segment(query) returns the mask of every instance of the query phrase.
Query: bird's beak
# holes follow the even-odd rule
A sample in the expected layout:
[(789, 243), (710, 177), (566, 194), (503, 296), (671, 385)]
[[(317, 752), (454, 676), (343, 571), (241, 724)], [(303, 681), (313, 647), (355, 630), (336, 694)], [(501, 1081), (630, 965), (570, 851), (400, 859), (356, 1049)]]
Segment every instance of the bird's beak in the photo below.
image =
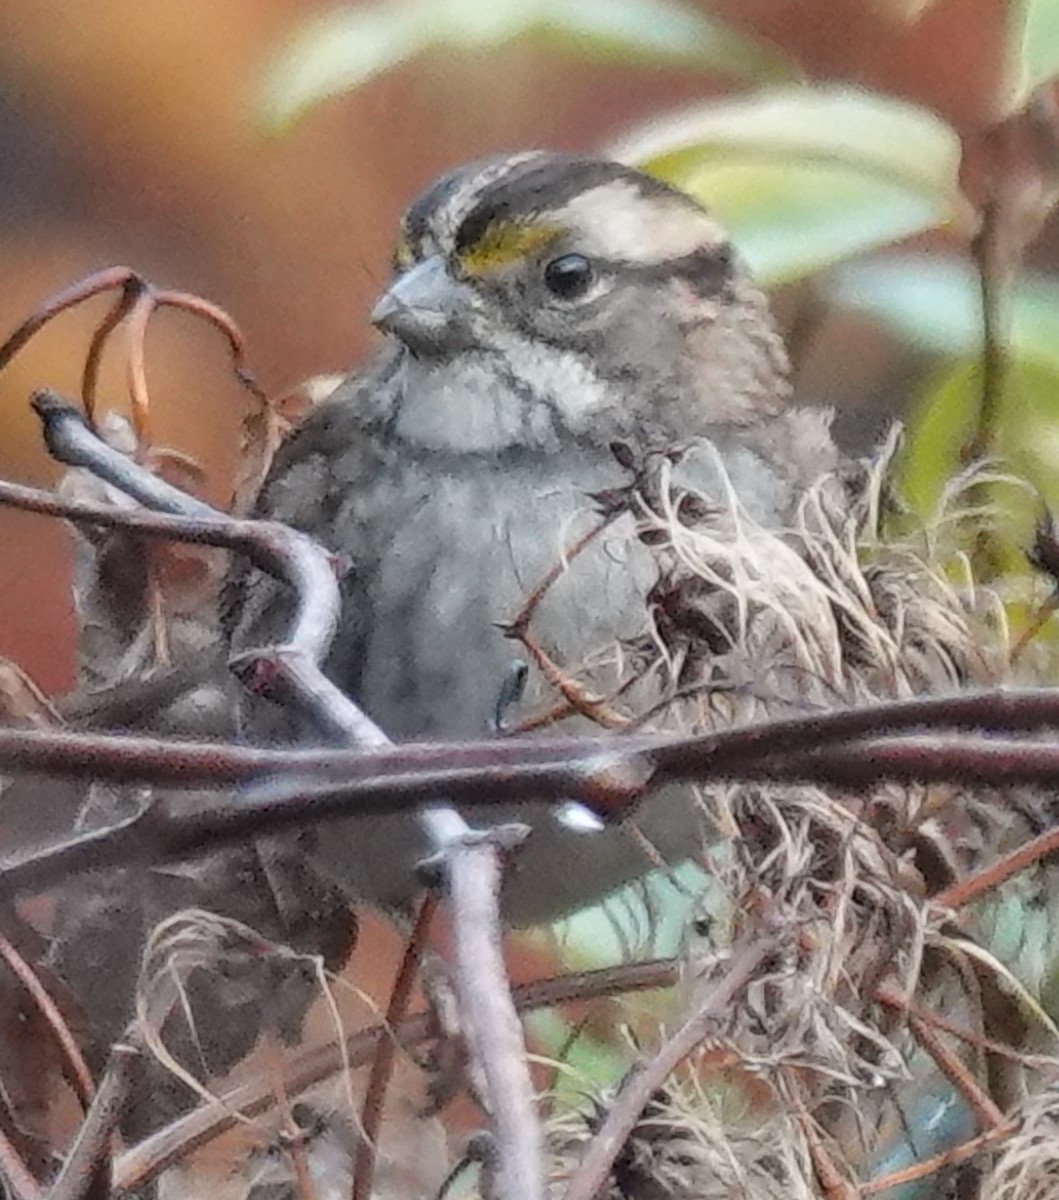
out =
[(398, 338), (414, 351), (435, 352), (446, 348), (460, 322), (461, 315), (466, 315), (470, 298), (467, 286), (453, 279), (442, 256), (436, 255), (418, 263), (401, 274), (379, 300), (372, 313), (372, 323), (382, 331)]

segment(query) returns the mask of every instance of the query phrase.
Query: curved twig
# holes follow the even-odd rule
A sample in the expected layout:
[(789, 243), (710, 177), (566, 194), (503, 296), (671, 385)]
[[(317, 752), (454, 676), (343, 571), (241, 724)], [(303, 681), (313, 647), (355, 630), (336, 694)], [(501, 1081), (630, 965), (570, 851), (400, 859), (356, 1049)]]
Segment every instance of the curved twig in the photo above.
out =
[(25, 960), (6, 936), (0, 933), (0, 955), (32, 997), (34, 1002), (52, 1031), (66, 1061), (69, 1072), (69, 1080), (75, 1092), (79, 1104), (85, 1109), (89, 1106), (95, 1094), (95, 1086), (90, 1072), (78, 1045), (53, 999), (33, 969)]
[[(542, 1200), (545, 1191), (539, 1153), (541, 1140), (532, 1099), (532, 1083), (500, 949), (500, 886), (502, 829), (477, 834), (451, 805), (424, 795), (418, 818), (437, 852), (451, 890), (457, 961), (454, 991), (484, 1078), (506, 1200)], [(301, 616), (315, 603), (324, 619), (310, 628), (299, 622), (287, 645), (241, 655), (233, 667), (244, 678), (312, 717), (330, 740), (376, 748), (388, 743), (386, 737), (320, 669), (337, 627), (339, 604), (337, 584), (331, 572), (315, 586), (307, 586), (302, 578), (305, 557), (326, 558), (324, 550), (304, 536), (285, 529), (283, 547), (261, 546), (258, 521), (238, 522), (179, 492), (99, 440), (78, 412), (51, 391), (35, 393), (32, 404), (43, 422), (47, 448), (61, 462), (86, 468), (152, 509), (225, 527), (244, 524), (244, 542), (271, 563), (270, 572), (293, 586)], [(155, 810), (149, 808), (121, 829), (135, 842)], [(468, 1019), (484, 1006), (490, 1011), (491, 1029), (481, 1031)], [(458, 948), (474, 944), (475, 953), (468, 957)]]

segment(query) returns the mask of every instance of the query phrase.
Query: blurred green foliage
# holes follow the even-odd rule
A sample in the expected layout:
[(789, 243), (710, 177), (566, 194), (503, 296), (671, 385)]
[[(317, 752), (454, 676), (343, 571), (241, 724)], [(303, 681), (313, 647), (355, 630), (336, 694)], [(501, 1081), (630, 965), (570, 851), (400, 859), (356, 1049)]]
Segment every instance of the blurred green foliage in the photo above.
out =
[(909, 104), (853, 88), (802, 85), (706, 103), (692, 111), (670, 116), (612, 148), (615, 155), (669, 181), (707, 203), (723, 220), (758, 276), (768, 284), (788, 282), (847, 258), (938, 226), (968, 227), (972, 216), (957, 184), (961, 149), (954, 131), (935, 115)]
[(1059, 2), (1055, 0), (1009, 0), (1011, 9), (1011, 43), (1008, 54), (1009, 104), (1012, 111), (1017, 111), (1026, 105), (1035, 90), (1059, 74)]
[(340, 9), (308, 26), (267, 77), (262, 113), (269, 127), (284, 128), (321, 100), (364, 83), (372, 77), (426, 52), (475, 53), (488, 51), (518, 38), (532, 38), (578, 56), (649, 65), (698, 65), (723, 74), (762, 81), (794, 77), (798, 71), (778, 50), (738, 33), (677, 0), (467, 0), (394, 0), (364, 8)]

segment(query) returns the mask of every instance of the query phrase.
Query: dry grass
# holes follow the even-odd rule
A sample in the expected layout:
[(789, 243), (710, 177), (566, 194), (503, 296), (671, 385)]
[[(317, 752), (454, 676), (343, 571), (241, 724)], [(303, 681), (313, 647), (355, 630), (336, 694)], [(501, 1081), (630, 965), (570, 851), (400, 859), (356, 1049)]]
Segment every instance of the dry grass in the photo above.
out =
[[(1029, 909), (1057, 892), (1042, 867), (969, 912), (950, 913), (930, 898), (1034, 833), (1042, 798), (973, 793), (959, 787), (879, 787), (859, 794), (754, 784), (699, 788), (709, 828), (727, 833), (708, 853), (710, 920), (692, 920), (686, 942), (678, 1024), (724, 977), (735, 948), (781, 929), (781, 944), (696, 1053), (650, 1102), (616, 1167), (611, 1191), (630, 1200), (730, 1197), (757, 1200), (858, 1196), (860, 1187), (965, 1144), (965, 1161), (939, 1165), (915, 1190), (891, 1196), (938, 1195), (959, 1176), (965, 1194), (1028, 1200), (1059, 1194), (1054, 1097), (1040, 1088), (1059, 1071), (1059, 1033), (1037, 998), (1050, 979), (1047, 927)], [(953, 533), (967, 513), (960, 500), (978, 479), (966, 477), (946, 495), (935, 521), (903, 541), (887, 533), (892, 443), (854, 477), (823, 477), (801, 497), (786, 530), (771, 530), (751, 519), (731, 487), (723, 506), (687, 492), (670, 458), (647, 465), (634, 506), (637, 532), (657, 557), (661, 580), (648, 601), (649, 636), (600, 656), (623, 663), (638, 678), (611, 702), (628, 722), (699, 732), (754, 720), (1009, 679), (1007, 627), (998, 595), (954, 571)], [(187, 922), (159, 931), (140, 992), (150, 998), (195, 954), (221, 952), (230, 929), (204, 938), (201, 919), (189, 939)], [(610, 1103), (605, 1093), (579, 1113), (559, 1113), (550, 1125), (556, 1195), (591, 1134), (592, 1114)]]

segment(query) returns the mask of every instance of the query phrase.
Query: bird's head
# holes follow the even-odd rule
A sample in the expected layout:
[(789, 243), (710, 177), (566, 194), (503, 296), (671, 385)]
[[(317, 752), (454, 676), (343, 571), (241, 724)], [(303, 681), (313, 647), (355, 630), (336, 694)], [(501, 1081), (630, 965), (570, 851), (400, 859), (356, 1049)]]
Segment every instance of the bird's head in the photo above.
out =
[(625, 165), (605, 160), (534, 151), (481, 160), (443, 177), (411, 205), (402, 219), (395, 254), (395, 277), (373, 311), (374, 324), (400, 342), (425, 371), (476, 361), (507, 376), (513, 389), (552, 403), (570, 427), (591, 423), (595, 410), (620, 407), (662, 427), (755, 421), (776, 410), (786, 396), (786, 357), (761, 293), (751, 284), (725, 232), (702, 206), (682, 192)]

